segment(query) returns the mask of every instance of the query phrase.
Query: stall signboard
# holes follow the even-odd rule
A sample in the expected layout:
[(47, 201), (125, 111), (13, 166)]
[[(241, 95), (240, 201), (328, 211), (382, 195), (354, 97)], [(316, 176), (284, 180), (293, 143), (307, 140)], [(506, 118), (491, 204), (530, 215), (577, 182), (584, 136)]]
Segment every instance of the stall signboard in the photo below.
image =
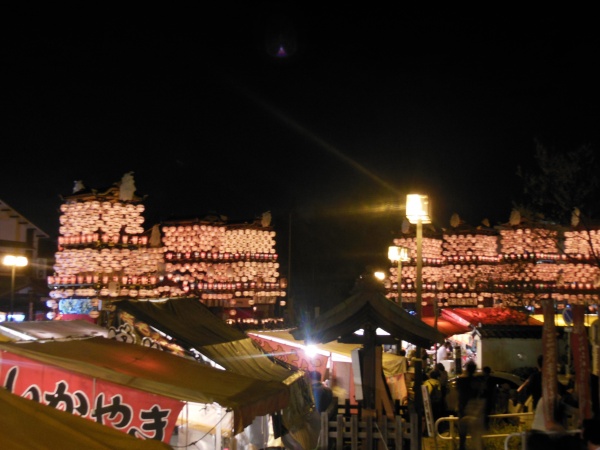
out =
[(0, 378), (3, 387), (14, 394), (82, 417), (119, 430), (142, 439), (153, 439), (168, 443), (183, 405), (179, 400), (150, 393), (91, 377), (71, 372), (14, 354), (7, 352), (0, 354)]

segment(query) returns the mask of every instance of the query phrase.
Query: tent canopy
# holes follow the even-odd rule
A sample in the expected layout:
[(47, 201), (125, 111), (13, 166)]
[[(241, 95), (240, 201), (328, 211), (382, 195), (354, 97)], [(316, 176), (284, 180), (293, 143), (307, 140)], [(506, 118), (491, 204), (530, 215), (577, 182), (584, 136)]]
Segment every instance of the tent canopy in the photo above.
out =
[(312, 323), (292, 331), (293, 336), (297, 339), (313, 343), (325, 343), (337, 340), (341, 342), (357, 342), (355, 331), (359, 329), (373, 329), (381, 328), (390, 334), (386, 337), (378, 336), (379, 343), (386, 344), (393, 344), (403, 340), (422, 347), (429, 347), (435, 343), (444, 341), (445, 335), (412, 315), (397, 304), (389, 300), (383, 293), (383, 287), (377, 284), (364, 282), (351, 297), (317, 317)]
[(196, 298), (179, 298), (177, 299), (166, 299), (162, 301), (122, 300), (114, 303), (118, 310), (125, 311), (152, 326), (158, 326), (161, 331), (176, 339), (180, 344), (195, 348), (242, 340), (248, 338), (245, 334), (216, 317), (213, 313)]
[(157, 440), (143, 440), (104, 425), (98, 423), (32, 400), (26, 399), (11, 393), (5, 389), (0, 389), (0, 423), (2, 423), (2, 433), (0, 433), (0, 447), (7, 449), (36, 449), (40, 448), (62, 450), (78, 450), (82, 449), (97, 450), (162, 450), (173, 449), (169, 445)]
[(214, 314), (196, 298), (178, 298), (161, 301), (125, 300), (115, 302), (117, 317), (121, 311), (126, 313), (169, 336), (171, 341), (188, 350), (194, 349), (230, 372), (246, 376), (264, 383), (271, 382), (284, 383), (289, 389), (289, 403), (283, 411), (284, 424), (299, 442), (304, 443), (305, 447), (313, 447), (316, 443), (317, 434), (308, 428), (306, 418), (312, 408), (310, 386), (302, 371), (267, 354), (246, 334), (228, 325)]
[(62, 321), (37, 321), (15, 322), (4, 322), (0, 323), (0, 334), (9, 338), (9, 340), (64, 339), (79, 337), (91, 337), (96, 336), (107, 337), (108, 330), (107, 329), (85, 320), (66, 320)]
[(472, 330), (477, 330), (482, 338), (534, 338), (539, 339), (542, 335), (543, 322), (540, 321), (523, 312), (510, 308), (500, 308), (489, 307), (485, 308), (462, 308), (446, 309), (442, 310), (442, 317), (456, 324), (468, 327)]
[(260, 380), (237, 373), (216, 369), (189, 359), (151, 348), (138, 345), (134, 345), (100, 337), (79, 340), (17, 343), (12, 342), (0, 343), (0, 351), (9, 352), (70, 371), (183, 401), (203, 403), (216, 403), (233, 411), (235, 428), (237, 432), (252, 423), (254, 418), (272, 413), (286, 407), (289, 402), (289, 389), (285, 384), (275, 381)]
[(124, 300), (116, 303), (117, 311), (124, 311), (169, 336), (176, 342), (187, 349), (194, 348), (227, 370), (266, 381), (275, 381), (291, 384), (303, 374), (270, 357), (244, 333), (228, 325), (217, 317), (197, 299), (185, 298), (158, 302)]
[(444, 317), (438, 317), (437, 324), (434, 317), (423, 317), (422, 320), (430, 326), (437, 329), (447, 337), (459, 334), (464, 334), (473, 330), (468, 326), (453, 322)]

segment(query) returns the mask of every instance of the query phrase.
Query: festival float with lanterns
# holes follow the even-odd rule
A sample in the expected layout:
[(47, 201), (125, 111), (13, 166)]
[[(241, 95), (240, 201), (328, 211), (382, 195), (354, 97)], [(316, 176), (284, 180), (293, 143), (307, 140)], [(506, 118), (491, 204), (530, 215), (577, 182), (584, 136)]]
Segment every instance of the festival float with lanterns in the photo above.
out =
[[(549, 224), (527, 222), (514, 212), (509, 223), (493, 227), (487, 226), (471, 227), (454, 218), (454, 226), (441, 231), (430, 228), (424, 229), (423, 246), (423, 316), (433, 316), (437, 307), (521, 307), (532, 313), (540, 313), (543, 299), (552, 299), (558, 311), (570, 304), (582, 304), (595, 311), (599, 296), (600, 270), (594, 252), (600, 245), (600, 229), (588, 229), (581, 226), (567, 227)], [(408, 308), (414, 307), (416, 296), (416, 247), (414, 235), (409, 229), (407, 234), (393, 239), (393, 245), (407, 249), (409, 259), (401, 265), (400, 282), (398, 287), (398, 265), (393, 265), (386, 280), (387, 297), (396, 302), (400, 291), (403, 303)]]
[(104, 190), (88, 189), (80, 182), (76, 183), (73, 194), (65, 197), (61, 208), (58, 247), (55, 257), (54, 274), (48, 277), (51, 298), (47, 303), (52, 310), (47, 318), (75, 319), (85, 317), (98, 319), (103, 311), (111, 311), (111, 303), (120, 299), (139, 299), (152, 300), (168, 298), (196, 297), (228, 322), (251, 327), (271, 327), (282, 321), (287, 285), (286, 279), (280, 276), (275, 232), (270, 225), (270, 213), (265, 213), (252, 223), (230, 224), (220, 217), (165, 222), (146, 230), (143, 226), (145, 209), (142, 198), (136, 195), (132, 173), (127, 173), (121, 181)]

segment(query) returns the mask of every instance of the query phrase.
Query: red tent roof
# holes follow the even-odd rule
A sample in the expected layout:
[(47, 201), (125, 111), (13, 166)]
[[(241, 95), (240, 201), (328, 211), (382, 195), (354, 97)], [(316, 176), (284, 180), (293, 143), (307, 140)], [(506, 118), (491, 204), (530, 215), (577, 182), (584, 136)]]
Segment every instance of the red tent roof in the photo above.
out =
[(454, 322), (443, 317), (438, 317), (437, 324), (437, 328), (435, 325), (435, 317), (423, 317), (422, 321), (431, 326), (435, 328), (442, 333), (448, 337), (453, 335), (465, 333), (471, 331), (471, 328)]
[(517, 325), (528, 326), (542, 326), (543, 323), (527, 314), (510, 308), (457, 308), (455, 309), (446, 309), (442, 310), (442, 316), (451, 321), (468, 327), (469, 325), (478, 326), (511, 326)]

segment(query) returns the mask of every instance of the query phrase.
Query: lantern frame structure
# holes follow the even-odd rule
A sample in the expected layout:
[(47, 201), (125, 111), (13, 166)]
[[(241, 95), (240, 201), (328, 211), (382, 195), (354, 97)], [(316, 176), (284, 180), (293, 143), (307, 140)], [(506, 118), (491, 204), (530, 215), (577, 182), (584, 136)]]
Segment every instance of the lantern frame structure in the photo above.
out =
[(388, 249), (388, 257), (392, 263), (397, 262), (398, 266), (397, 271), (397, 290), (398, 294), (397, 303), (402, 307), (402, 291), (401, 287), (402, 275), (402, 263), (410, 261), (408, 254), (408, 248), (400, 246), (390, 246)]

